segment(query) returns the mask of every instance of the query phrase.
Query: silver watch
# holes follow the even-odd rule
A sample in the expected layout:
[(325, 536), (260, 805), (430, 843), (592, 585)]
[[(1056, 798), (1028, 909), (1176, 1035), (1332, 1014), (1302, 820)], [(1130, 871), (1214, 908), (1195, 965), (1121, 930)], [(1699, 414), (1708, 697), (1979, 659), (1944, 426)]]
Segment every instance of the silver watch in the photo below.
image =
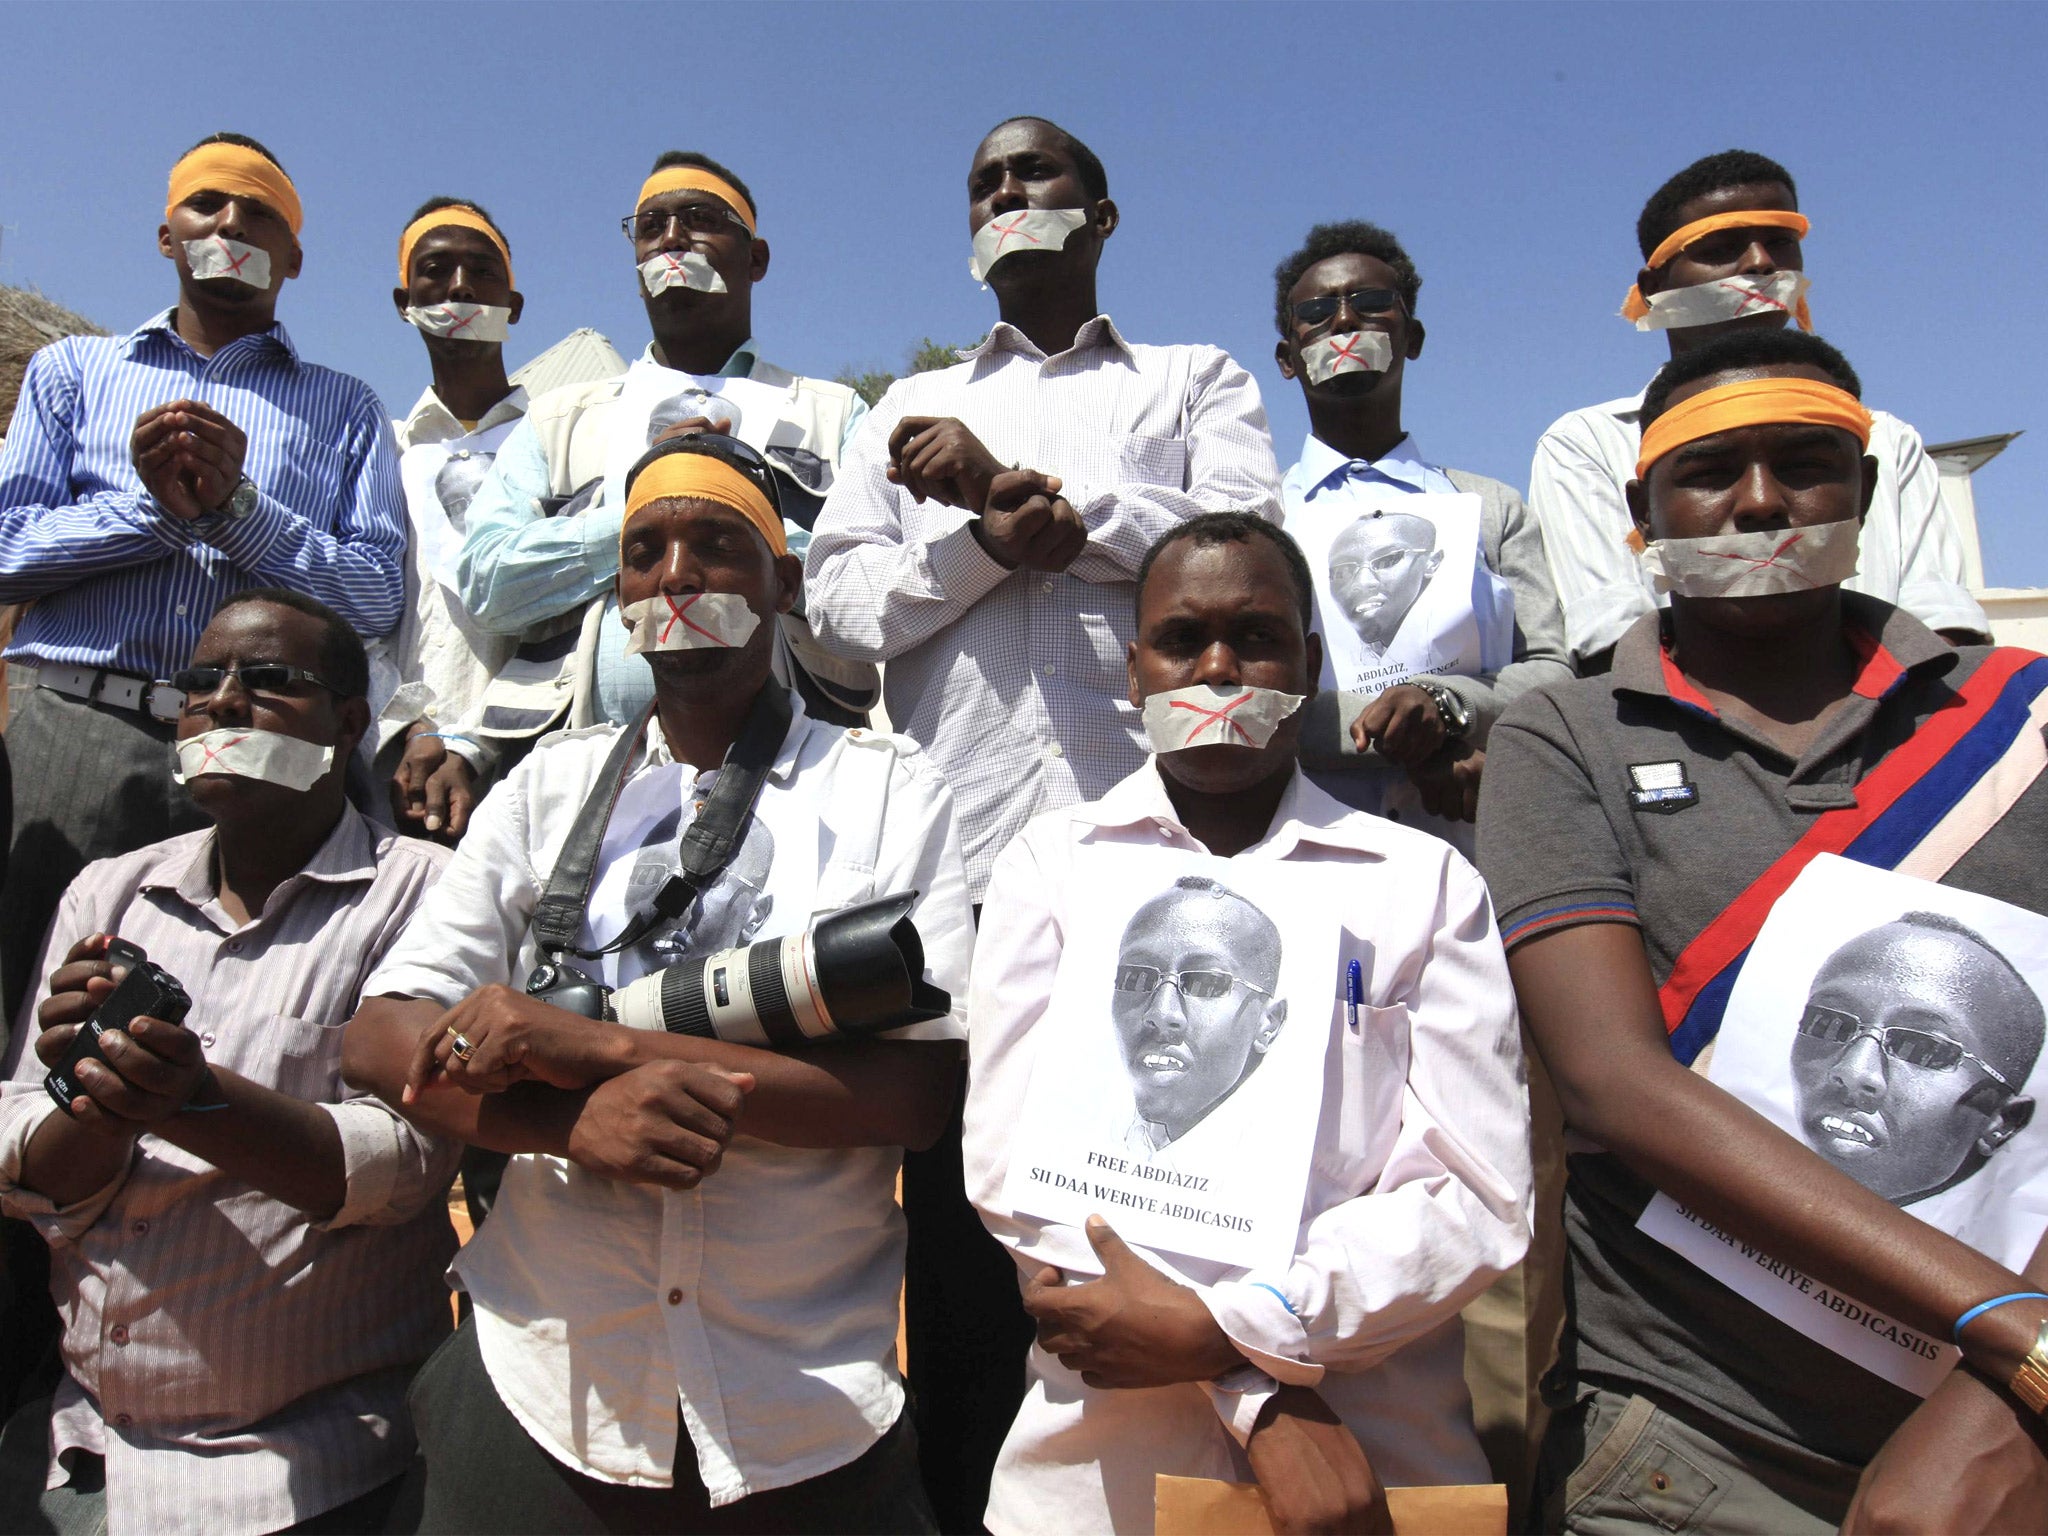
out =
[(1470, 731), (1471, 719), (1469, 711), (1455, 692), (1436, 682), (1416, 679), (1411, 683), (1430, 697), (1443, 721), (1447, 738), (1451, 740), (1461, 739)]
[(254, 482), (245, 475), (240, 478), (227, 499), (217, 511), (217, 515), (238, 520), (248, 517), (257, 507), (260, 493)]

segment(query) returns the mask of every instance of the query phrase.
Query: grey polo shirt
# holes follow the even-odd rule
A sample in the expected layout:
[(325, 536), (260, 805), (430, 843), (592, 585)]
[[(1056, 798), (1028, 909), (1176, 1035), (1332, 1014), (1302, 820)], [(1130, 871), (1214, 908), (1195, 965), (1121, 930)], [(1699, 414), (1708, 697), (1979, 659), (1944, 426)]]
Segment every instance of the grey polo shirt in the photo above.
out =
[[(1796, 763), (1738, 722), (1724, 718), (1666, 661), (1657, 614), (1640, 619), (1619, 642), (1612, 672), (1524, 695), (1493, 728), (1482, 791), (1479, 852), (1507, 947), (1578, 922), (1635, 924), (1660, 987), (1685, 947), (1826, 812), (1854, 804), (1859, 781), (1912, 735), (1992, 653), (1990, 647), (1953, 648), (1898, 608), (1845, 591), (1844, 619), (1865, 657), (1855, 691)], [(1856, 1473), (1919, 1400), (1790, 1329), (1636, 1230), (1653, 1188), (1609, 1154), (1571, 1155), (1565, 1203), (1571, 1309), (1561, 1368), (1594, 1384), (1648, 1396), (1733, 1448), (1763, 1444), (1850, 1490)], [(2047, 913), (2048, 778), (2040, 780), (1941, 882)], [(1676, 763), (1697, 795), (1675, 811), (1637, 808), (1631, 769)], [(1647, 776), (1655, 784), (1675, 780), (1668, 766)]]

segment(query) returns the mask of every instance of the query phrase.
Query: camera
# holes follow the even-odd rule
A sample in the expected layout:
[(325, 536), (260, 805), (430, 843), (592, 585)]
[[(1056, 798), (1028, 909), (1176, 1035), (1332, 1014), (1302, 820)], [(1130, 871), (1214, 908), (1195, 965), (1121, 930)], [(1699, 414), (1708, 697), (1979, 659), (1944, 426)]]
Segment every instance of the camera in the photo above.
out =
[(73, 1102), (83, 1092), (76, 1075), (79, 1064), (88, 1058), (107, 1064), (99, 1039), (107, 1030), (121, 1030), (141, 1016), (181, 1025), (192, 1003), (180, 983), (165, 970), (149, 961), (142, 947), (116, 937), (108, 942), (106, 957), (111, 964), (128, 966), (127, 973), (112, 993), (80, 1027), (63, 1060), (46, 1074), (43, 1085), (60, 1107), (70, 1114)]
[(945, 1017), (952, 1007), (949, 993), (924, 981), (923, 943), (909, 914), (921, 894), (915, 889), (831, 912), (800, 933), (679, 962), (613, 991), (571, 967), (552, 961), (535, 968), (527, 982), (527, 993), (586, 1017), (776, 1050), (796, 1049), (845, 1034), (862, 1034)]

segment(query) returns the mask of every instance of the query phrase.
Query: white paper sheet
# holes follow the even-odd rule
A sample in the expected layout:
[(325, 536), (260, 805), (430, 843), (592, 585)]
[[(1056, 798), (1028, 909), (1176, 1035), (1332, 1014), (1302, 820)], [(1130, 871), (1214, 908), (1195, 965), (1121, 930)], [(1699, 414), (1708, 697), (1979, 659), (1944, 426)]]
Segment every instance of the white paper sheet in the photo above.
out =
[(700, 649), (734, 648), (744, 645), (759, 626), (760, 619), (738, 593), (704, 592), (677, 596), (666, 593), (624, 606), (621, 612), (632, 628), (624, 649), (627, 655)]
[(1664, 539), (1651, 542), (1642, 553), (1641, 561), (1656, 590), (1697, 598), (1749, 597), (1803, 591), (1840, 583), (1856, 572), (1861, 528), (1859, 519), (1847, 520), (1795, 529), (1766, 530), (1693, 539)]
[[(1706, 1073), (1711, 1080), (1904, 1211), (2018, 1271), (2048, 1226), (2048, 1132), (2031, 1113), (2047, 1087), (2042, 999), (2048, 992), (2048, 918), (1989, 898), (1826, 854), (1815, 858), (1774, 905), (1732, 990)], [(1957, 1359), (1947, 1340), (1921, 1335), (1714, 1227), (1661, 1195), (1646, 1209), (1640, 1228), (1790, 1326), (1899, 1386), (1924, 1396)], [(1899, 1057), (1875, 1032), (1900, 1027), (1949, 1039), (2002, 1072), (2018, 1092), (2008, 1093), (1968, 1058), (1942, 1070)], [(1841, 1040), (1808, 1034), (1799, 1027), (1815, 1008), (1849, 1023)], [(1913, 1049), (1908, 1035), (1893, 1040), (1894, 1049)]]
[(652, 297), (673, 288), (683, 288), (712, 294), (728, 292), (726, 282), (705, 257), (693, 250), (661, 252), (641, 264), (639, 269), (646, 293)]
[(1793, 316), (1812, 283), (1803, 272), (1786, 270), (1760, 278), (1737, 276), (1655, 294), (1648, 299), (1649, 312), (1633, 322), (1639, 331), (1694, 327), (1762, 314)]
[(1320, 384), (1340, 374), (1359, 372), (1383, 373), (1392, 365), (1392, 342), (1385, 332), (1367, 329), (1313, 340), (1302, 347), (1303, 364), (1311, 384)]
[(428, 306), (411, 306), (406, 309), (405, 318), (423, 333), (437, 338), (502, 343), (508, 338), (511, 312), (509, 307), (450, 301)]
[(1282, 722), (1300, 708), (1304, 696), (1250, 686), (1216, 688), (1205, 684), (1148, 695), (1141, 714), (1149, 743), (1155, 752), (1166, 753), (1202, 746), (1222, 744), (1262, 748), (1268, 744)]
[(1089, 221), (1086, 209), (1024, 209), (997, 214), (973, 234), (970, 274), (975, 281), (984, 281), (989, 271), (1001, 260), (1023, 251), (1061, 251), (1070, 235)]

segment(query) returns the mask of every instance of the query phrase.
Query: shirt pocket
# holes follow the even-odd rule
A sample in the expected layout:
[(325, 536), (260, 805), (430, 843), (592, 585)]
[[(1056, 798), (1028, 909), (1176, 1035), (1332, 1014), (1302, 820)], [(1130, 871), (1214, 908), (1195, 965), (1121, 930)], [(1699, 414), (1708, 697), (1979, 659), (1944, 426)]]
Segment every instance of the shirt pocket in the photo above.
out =
[(1185, 488), (1187, 461), (1187, 446), (1184, 438), (1125, 433), (1116, 440), (1119, 475), (1124, 482), (1179, 489)]
[(225, 1063), (251, 1080), (292, 1097), (314, 1103), (338, 1103), (342, 1096), (342, 1037), (346, 1021), (330, 1024), (296, 1016), (280, 1014), (265, 1017), (251, 1037), (239, 1042), (238, 1061)]
[(1323, 1107), (1324, 1126), (1337, 1133), (1318, 1136), (1315, 1167), (1318, 1177), (1337, 1187), (1345, 1198), (1367, 1191), (1378, 1179), (1399, 1137), (1409, 1063), (1411, 1022), (1409, 1010), (1402, 1004), (1383, 1006), (1360, 1005), (1356, 1030), (1346, 1021), (1341, 1006), (1326, 1067)]

